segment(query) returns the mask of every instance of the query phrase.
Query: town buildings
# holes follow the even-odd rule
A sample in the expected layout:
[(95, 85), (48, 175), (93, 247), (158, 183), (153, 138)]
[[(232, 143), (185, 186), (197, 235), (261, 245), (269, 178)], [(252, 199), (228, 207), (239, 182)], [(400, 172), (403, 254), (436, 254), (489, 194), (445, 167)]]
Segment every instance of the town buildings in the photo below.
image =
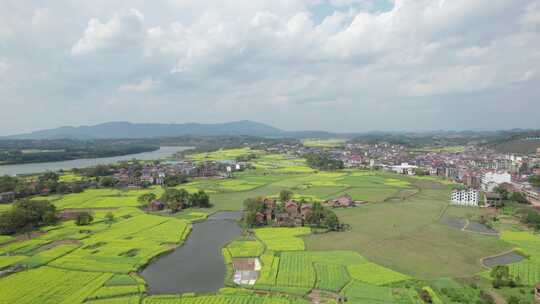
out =
[(512, 177), (509, 173), (505, 172), (487, 172), (482, 175), (481, 181), (482, 185), (482, 189), (485, 191), (491, 192), (498, 186), (503, 183), (511, 183), (512, 179)]

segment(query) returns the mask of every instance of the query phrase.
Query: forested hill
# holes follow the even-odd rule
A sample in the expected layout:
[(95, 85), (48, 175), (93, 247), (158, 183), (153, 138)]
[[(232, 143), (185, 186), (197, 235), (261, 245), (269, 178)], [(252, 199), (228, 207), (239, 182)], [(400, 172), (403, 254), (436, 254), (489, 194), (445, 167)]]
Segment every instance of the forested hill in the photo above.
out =
[(239, 135), (262, 136), (280, 136), (285, 132), (269, 125), (251, 121), (238, 121), (225, 123), (207, 124), (194, 123), (176, 124), (148, 123), (112, 122), (89, 126), (82, 126), (76, 127), (68, 126), (52, 129), (36, 131), (30, 133), (10, 136), (7, 138), (20, 139), (52, 139), (69, 138), (73, 139), (126, 138), (174, 137), (187, 135), (204, 136)]

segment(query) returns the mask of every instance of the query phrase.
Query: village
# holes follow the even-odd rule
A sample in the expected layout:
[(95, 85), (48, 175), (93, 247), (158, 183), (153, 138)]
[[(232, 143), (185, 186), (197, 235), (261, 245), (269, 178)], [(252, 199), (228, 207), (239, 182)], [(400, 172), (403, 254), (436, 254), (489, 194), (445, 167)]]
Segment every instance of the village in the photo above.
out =
[(491, 207), (496, 206), (509, 195), (519, 192), (518, 197), (536, 206), (540, 206), (540, 182), (532, 182), (540, 173), (540, 147), (534, 153), (521, 155), (497, 152), (492, 149), (470, 145), (447, 151), (443, 148), (439, 150), (425, 151), (412, 149), (403, 145), (381, 142), (374, 144), (343, 142), (343, 145), (331, 147), (307, 147), (303, 145), (284, 145), (267, 149), (270, 152), (277, 152), (297, 156), (303, 156), (309, 154), (324, 154), (337, 161), (342, 162), (343, 168), (350, 168), (388, 171), (403, 175), (436, 176), (463, 185), (460, 189), (455, 189), (450, 195), (449, 199), (452, 204), (467, 206), (480, 206)]

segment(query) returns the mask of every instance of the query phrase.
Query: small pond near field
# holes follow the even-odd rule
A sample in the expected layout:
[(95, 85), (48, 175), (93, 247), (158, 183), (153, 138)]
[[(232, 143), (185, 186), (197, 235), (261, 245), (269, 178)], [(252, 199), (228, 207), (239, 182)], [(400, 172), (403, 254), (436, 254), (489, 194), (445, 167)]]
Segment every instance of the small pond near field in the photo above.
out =
[(241, 212), (218, 212), (202, 222), (193, 224), (193, 229), (186, 242), (171, 253), (160, 257), (145, 268), (141, 273), (142, 277), (147, 281), (149, 294), (179, 294), (189, 292), (203, 293), (208, 292), (215, 292), (224, 287), (224, 280), (226, 273), (226, 267), (220, 250), (224, 245), (242, 234), (242, 230), (235, 220), (241, 219)]

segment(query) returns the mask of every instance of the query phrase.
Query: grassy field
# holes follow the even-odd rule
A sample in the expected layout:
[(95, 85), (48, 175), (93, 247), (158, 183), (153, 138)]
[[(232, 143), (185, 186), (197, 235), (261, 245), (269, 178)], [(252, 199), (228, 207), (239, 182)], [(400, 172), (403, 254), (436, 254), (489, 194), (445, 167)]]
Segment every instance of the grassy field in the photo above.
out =
[(439, 217), (446, 207), (450, 187), (429, 181), (412, 179), (403, 176), (421, 190), (418, 194), (404, 201), (370, 204), (355, 208), (336, 211), (342, 221), (349, 224), (351, 229), (345, 232), (337, 232), (310, 236), (305, 239), (308, 250), (352, 250), (360, 253), (373, 262), (386, 267), (417, 278), (430, 279), (442, 276), (463, 276), (472, 275), (482, 270), (479, 260), (483, 257), (499, 253), (511, 248), (510, 244), (495, 237), (470, 234), (439, 223)]
[(329, 148), (345, 146), (343, 145), (346, 143), (346, 139), (341, 139), (337, 138), (335, 139), (306, 139), (302, 141), (303, 145), (307, 147), (312, 147)]

